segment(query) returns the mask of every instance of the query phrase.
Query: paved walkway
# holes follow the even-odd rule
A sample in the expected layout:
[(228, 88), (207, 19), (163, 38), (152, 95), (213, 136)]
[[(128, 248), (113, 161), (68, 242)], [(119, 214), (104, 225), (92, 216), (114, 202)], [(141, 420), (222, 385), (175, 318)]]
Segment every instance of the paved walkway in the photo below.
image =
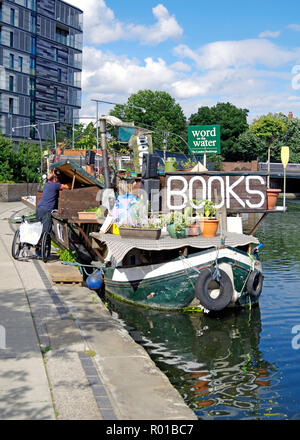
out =
[(54, 419), (55, 415), (48, 381), (40, 348), (25, 289), (16, 266), (10, 257), (10, 250), (13, 234), (7, 222), (1, 219), (20, 209), (20, 204), (14, 203), (7, 204), (0, 203), (0, 266), (1, 270), (0, 285), (0, 323), (2, 330), (2, 340), (0, 352), (0, 419), (31, 419)]
[[(0, 419), (8, 419), (111, 420), (196, 420), (194, 413), (188, 408), (179, 394), (172, 386), (165, 375), (157, 368), (143, 348), (136, 344), (119, 322), (112, 317), (102, 302), (88, 289), (81, 287), (54, 287), (48, 278), (47, 265), (33, 258), (26, 261), (16, 261), (11, 258), (10, 251), (13, 234), (11, 226), (6, 219), (25, 207), (20, 203), (0, 203), (0, 260), (1, 274), (5, 274), (0, 280), (0, 345)], [(6, 338), (1, 337), (1, 328), (5, 333)]]

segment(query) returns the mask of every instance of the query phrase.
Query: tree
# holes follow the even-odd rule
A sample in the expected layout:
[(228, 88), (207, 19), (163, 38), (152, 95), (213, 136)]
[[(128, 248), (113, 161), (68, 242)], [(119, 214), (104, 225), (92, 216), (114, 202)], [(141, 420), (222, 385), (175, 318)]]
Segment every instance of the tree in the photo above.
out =
[(249, 110), (245, 109), (240, 109), (229, 103), (219, 103), (215, 106), (210, 108), (206, 106), (199, 108), (197, 113), (191, 115), (189, 121), (190, 125), (221, 125), (221, 152), (225, 160), (229, 160), (233, 161), (242, 159), (236, 147), (237, 140), (240, 135), (248, 129), (247, 118)]
[(279, 162), (281, 160), (280, 153), (282, 146), (289, 146), (290, 150), (290, 154), (289, 163), (300, 163), (300, 119), (296, 118), (288, 119), (287, 117), (286, 124), (287, 130), (281, 135), (276, 143), (276, 147), (279, 147), (274, 149), (276, 153), (275, 159)]
[[(279, 117), (275, 117), (271, 114), (262, 116), (253, 122), (251, 126), (251, 131), (256, 135), (266, 141), (268, 152), (268, 173), (270, 172), (271, 149), (275, 142), (287, 129), (286, 123)], [(270, 176), (268, 175), (268, 188), (270, 183)]]
[(28, 181), (31, 182), (40, 180), (40, 174), (38, 170), (40, 166), (40, 146), (34, 143), (30, 144), (22, 142), (16, 147), (12, 144), (10, 140), (0, 136), (0, 182), (24, 182)]
[(235, 151), (238, 156), (244, 161), (248, 161), (260, 159), (258, 160), (262, 161), (267, 161), (267, 145), (265, 140), (260, 137), (256, 136), (250, 129), (248, 129), (238, 137), (237, 142), (235, 146)]
[(13, 170), (11, 162), (12, 158), (13, 151), (12, 150), (12, 145), (10, 141), (1, 135), (0, 138), (0, 182), (4, 182), (13, 181)]
[[(162, 91), (140, 90), (139, 92), (130, 96), (126, 104), (122, 105), (116, 105), (110, 114), (119, 118), (124, 121), (130, 122), (134, 121), (136, 126), (147, 128), (153, 131), (153, 147), (157, 149), (163, 149), (163, 140), (166, 133), (170, 133), (168, 137), (168, 150), (173, 151), (186, 151), (187, 134), (186, 123), (186, 119), (180, 105), (166, 92)], [(144, 113), (140, 108), (146, 109)], [(181, 136), (185, 142), (180, 139)]]

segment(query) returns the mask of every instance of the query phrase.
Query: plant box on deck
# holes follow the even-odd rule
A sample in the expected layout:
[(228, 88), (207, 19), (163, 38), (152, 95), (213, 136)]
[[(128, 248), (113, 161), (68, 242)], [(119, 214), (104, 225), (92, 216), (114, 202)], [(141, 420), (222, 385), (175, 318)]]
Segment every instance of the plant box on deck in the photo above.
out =
[(141, 228), (125, 227), (119, 226), (119, 232), (121, 237), (124, 238), (136, 238), (148, 240), (156, 240), (160, 238), (161, 233), (161, 229), (157, 228)]
[(96, 212), (92, 212), (83, 211), (79, 212), (78, 213), (78, 218), (81, 220), (95, 220), (97, 219)]

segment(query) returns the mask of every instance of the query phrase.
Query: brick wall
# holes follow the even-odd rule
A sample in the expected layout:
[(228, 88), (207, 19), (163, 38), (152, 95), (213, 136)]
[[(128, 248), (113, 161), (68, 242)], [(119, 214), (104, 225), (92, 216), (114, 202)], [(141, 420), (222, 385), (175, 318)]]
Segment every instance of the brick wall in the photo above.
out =
[(258, 171), (258, 161), (246, 162), (236, 161), (238, 162), (223, 162), (222, 167), (222, 171), (226, 172), (237, 171), (254, 171), (252, 172)]

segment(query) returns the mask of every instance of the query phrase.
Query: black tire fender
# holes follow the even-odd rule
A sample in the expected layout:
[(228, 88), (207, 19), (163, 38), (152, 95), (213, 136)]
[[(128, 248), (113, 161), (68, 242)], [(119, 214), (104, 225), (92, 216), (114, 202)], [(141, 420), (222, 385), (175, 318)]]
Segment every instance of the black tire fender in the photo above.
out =
[(248, 292), (250, 296), (257, 298), (260, 296), (262, 289), (264, 276), (263, 276), (262, 272), (258, 271), (259, 270), (254, 269), (250, 274), (247, 281), (246, 287)]
[[(229, 277), (225, 271), (219, 269), (220, 276), (219, 281), (213, 279), (214, 268), (206, 268), (201, 270), (195, 284), (195, 297), (199, 300), (201, 305), (205, 308), (211, 311), (220, 311), (227, 307), (231, 301), (234, 292), (232, 283)], [(210, 295), (211, 291), (219, 288), (219, 293), (215, 298)]]

